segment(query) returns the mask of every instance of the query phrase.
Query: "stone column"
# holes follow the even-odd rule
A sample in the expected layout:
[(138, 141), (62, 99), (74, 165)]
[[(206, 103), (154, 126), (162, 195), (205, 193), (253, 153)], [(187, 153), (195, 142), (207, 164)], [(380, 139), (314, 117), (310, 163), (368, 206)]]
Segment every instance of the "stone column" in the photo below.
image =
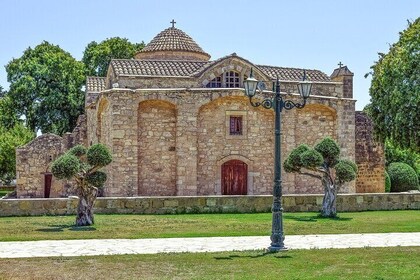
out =
[(106, 117), (111, 121), (106, 121), (104, 135), (107, 135), (105, 142), (111, 149), (113, 160), (111, 164), (107, 169), (110, 181), (105, 196), (130, 196), (137, 195), (138, 175), (138, 159), (137, 136), (137, 115), (138, 103), (133, 101), (132, 96), (126, 92), (116, 92), (110, 95), (110, 108)]
[(188, 195), (197, 195), (197, 125), (198, 109), (195, 104), (187, 104), (183, 103), (178, 105), (177, 110), (176, 135), (176, 148), (177, 166), (176, 170), (177, 178), (176, 183), (178, 196)]
[[(341, 100), (337, 102), (338, 107), (337, 110), (337, 138), (341, 151), (340, 157), (354, 161), (355, 161), (355, 100), (346, 99), (348, 100)], [(344, 193), (356, 193), (355, 181), (349, 182), (351, 183), (346, 183), (340, 191)]]

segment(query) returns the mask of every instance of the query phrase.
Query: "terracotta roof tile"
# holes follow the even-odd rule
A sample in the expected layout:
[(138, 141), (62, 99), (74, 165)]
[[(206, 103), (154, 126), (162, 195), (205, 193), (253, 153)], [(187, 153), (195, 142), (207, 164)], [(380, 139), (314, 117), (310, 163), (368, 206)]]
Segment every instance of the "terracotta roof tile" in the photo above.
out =
[(169, 60), (137, 60), (115, 59), (111, 61), (112, 67), (117, 75), (125, 75), (148, 76), (179, 76), (188, 77), (194, 72), (208, 62), (200, 61), (191, 61)]
[(86, 84), (86, 91), (89, 92), (100, 92), (104, 90), (105, 88), (105, 77), (87, 77)]
[(256, 66), (267, 75), (274, 79), (278, 76), (279, 80), (298, 81), (302, 80), (303, 75), (303, 71), (306, 70), (306, 79), (310, 81), (327, 82), (331, 81), (328, 75), (327, 75), (321, 71), (317, 70), (302, 69), (296, 68), (290, 68), (280, 67), (261, 65)]
[(174, 27), (171, 27), (164, 30), (152, 39), (150, 43), (145, 46), (140, 52), (168, 51), (187, 51), (200, 53), (208, 55), (191, 37), (181, 30)]
[[(204, 61), (193, 61), (171, 60), (137, 60), (133, 59), (129, 60), (125, 59), (115, 59), (110, 62), (117, 76), (118, 75), (151, 76), (162, 76), (195, 77), (200, 75), (209, 68), (225, 58), (224, 56), (223, 58), (213, 61), (206, 62)], [(300, 81), (302, 78), (304, 69), (279, 67), (260, 65), (256, 65), (260, 70), (273, 79), (278, 75), (280, 80), (295, 81)], [(327, 82), (331, 81), (328, 75), (318, 70), (312, 70), (306, 69), (307, 80), (322, 82)]]

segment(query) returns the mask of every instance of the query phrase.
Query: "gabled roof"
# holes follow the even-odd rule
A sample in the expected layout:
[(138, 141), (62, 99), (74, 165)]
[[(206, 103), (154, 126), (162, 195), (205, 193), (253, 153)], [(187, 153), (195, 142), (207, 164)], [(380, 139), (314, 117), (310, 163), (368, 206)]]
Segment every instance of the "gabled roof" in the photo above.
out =
[(171, 60), (151, 60), (119, 59), (114, 59), (111, 61), (111, 65), (116, 75), (121, 76), (169, 76), (188, 77), (198, 69), (208, 62), (202, 61), (193, 61)]
[(339, 76), (353, 76), (354, 74), (349, 70), (347, 66), (340, 66), (340, 67), (334, 70), (330, 77), (331, 79), (336, 77)]
[(89, 92), (100, 92), (104, 90), (105, 90), (105, 77), (95, 77), (89, 76), (91, 77), (87, 77), (86, 84), (86, 91)]
[[(219, 62), (232, 57), (237, 57), (235, 53), (231, 55), (226, 56), (214, 61), (207, 62), (203, 61), (175, 60), (147, 60), (125, 59), (113, 59), (111, 62), (111, 66), (117, 76), (162, 76), (185, 77), (197, 77)], [(277, 74), (280, 80), (294, 81), (298, 81), (302, 80), (304, 69), (279, 67), (262, 65), (254, 65), (260, 70), (269, 77), (276, 79)], [(328, 82), (332, 80), (324, 73), (322, 71), (305, 69), (306, 73), (307, 79), (311, 81), (324, 82)], [(253, 65), (249, 61), (242, 59), (245, 61)]]
[(306, 72), (306, 79), (310, 81), (319, 82), (327, 82), (331, 81), (329, 76), (319, 70), (315, 70), (295, 68), (289, 68), (272, 66), (262, 65), (257, 65), (257, 67), (273, 79), (274, 79), (278, 76), (279, 80), (298, 81), (302, 80), (304, 69)]

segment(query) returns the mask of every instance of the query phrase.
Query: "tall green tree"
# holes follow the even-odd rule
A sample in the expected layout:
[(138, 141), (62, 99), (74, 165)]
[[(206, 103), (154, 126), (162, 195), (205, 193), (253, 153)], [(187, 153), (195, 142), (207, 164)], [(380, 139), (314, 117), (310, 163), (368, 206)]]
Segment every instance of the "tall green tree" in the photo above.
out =
[(44, 133), (50, 132), (60, 135), (68, 131), (72, 131), (76, 124), (78, 116), (83, 113), (84, 107), (84, 94), (81, 87), (84, 85), (86, 72), (83, 63), (75, 60), (70, 54), (59, 47), (45, 41), (34, 48), (27, 48), (20, 58), (14, 59), (6, 65), (7, 77), (10, 84), (10, 88), (7, 94), (13, 102), (13, 107), (19, 116), (25, 116), (27, 127), (34, 131), (40, 130)]
[(5, 91), (1, 85), (0, 86), (0, 98), (4, 96), (7, 92)]
[(0, 97), (0, 127), (2, 127), (6, 129), (10, 129), (15, 126), (15, 125), (19, 120), (17, 113), (13, 106), (13, 101), (10, 97), (10, 96), (5, 93), (3, 97)]
[(0, 180), (5, 184), (9, 184), (16, 176), (16, 158), (15, 149), (27, 143), (35, 137), (35, 135), (32, 131), (28, 129), (20, 122), (16, 122), (12, 128), (8, 129), (4, 127), (0, 126)]
[(129, 42), (127, 38), (113, 37), (114, 38), (109, 38), (99, 43), (93, 41), (87, 45), (84, 52), (82, 60), (88, 70), (88, 75), (99, 76), (106, 76), (107, 70), (111, 59), (130, 59), (134, 57), (134, 55), (144, 47), (144, 42), (138, 43), (133, 43)]
[(371, 117), (374, 123), (374, 130), (375, 134), (381, 141), (390, 140), (393, 144), (402, 148), (409, 148), (418, 152), (420, 151), (420, 55), (420, 17), (413, 22), (409, 22), (407, 29), (401, 32), (399, 41), (391, 45), (388, 54), (379, 53), (379, 60), (371, 67), (372, 72), (368, 74), (372, 74), (372, 80), (370, 89), (371, 103), (367, 111)]

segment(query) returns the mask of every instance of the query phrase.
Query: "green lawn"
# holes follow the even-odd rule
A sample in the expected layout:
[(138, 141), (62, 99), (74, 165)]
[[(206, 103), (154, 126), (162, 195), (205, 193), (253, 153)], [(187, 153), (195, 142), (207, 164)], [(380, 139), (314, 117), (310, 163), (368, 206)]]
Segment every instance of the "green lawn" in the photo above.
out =
[(11, 191), (9, 190), (0, 190), (0, 198), (4, 196)]
[[(45, 240), (84, 239), (129, 238), (195, 237), (226, 236), (246, 236), (269, 235), (271, 230), (271, 213), (259, 213), (257, 214), (201, 214), (165, 215), (95, 215), (95, 225), (91, 227), (74, 227), (75, 216), (10, 217), (0, 217), (0, 241)], [(284, 219), (285, 235), (308, 234), (360, 233), (407, 232), (420, 232), (420, 211), (383, 211), (340, 213), (340, 219), (331, 219), (319, 218), (317, 213), (284, 213)]]
[(294, 250), (286, 252), (273, 254), (265, 254), (260, 251), (212, 253), (137, 255), (82, 257), (31, 258), (27, 259), (2, 259), (0, 263), (0, 279), (166, 279), (304, 279), (320, 279), (324, 280), (349, 279), (411, 279), (415, 280), (419, 279), (420, 269), (420, 247), (393, 247), (388, 248), (334, 249), (324, 250)]

